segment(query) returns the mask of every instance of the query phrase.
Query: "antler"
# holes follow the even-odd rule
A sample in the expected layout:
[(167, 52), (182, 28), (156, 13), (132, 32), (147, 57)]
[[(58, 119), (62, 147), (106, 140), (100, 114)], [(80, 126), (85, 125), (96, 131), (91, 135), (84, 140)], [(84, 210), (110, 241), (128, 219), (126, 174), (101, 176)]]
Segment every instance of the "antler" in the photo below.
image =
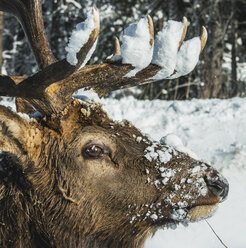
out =
[(2, 11), (9, 12), (15, 16), (16, 16), (20, 23), (21, 23), (27, 37), (36, 59), (40, 69), (46, 66), (55, 62), (56, 60), (51, 50), (44, 31), (44, 27), (42, 15), (42, 0), (35, 0), (37, 1), (29, 0), (0, 0), (0, 10)]
[[(100, 65), (84, 66), (94, 50), (99, 32), (99, 15), (98, 10), (94, 7), (85, 22), (77, 25), (76, 30), (73, 31), (69, 44), (66, 48), (67, 54), (67, 58), (60, 61), (56, 61), (51, 51), (45, 35), (43, 23), (41, 16), (41, 0), (16, 0), (12, 1), (2, 0), (0, 4), (0, 10), (7, 11), (15, 14), (22, 24), (38, 63), (41, 70), (32, 76), (25, 78), (21, 77), (1, 76), (0, 95), (21, 97), (28, 100), (36, 109), (46, 115), (57, 114), (62, 111), (71, 100), (74, 92), (80, 88), (93, 89), (98, 93), (100, 97), (114, 90), (138, 85), (156, 81), (161, 79), (178, 77), (189, 73), (195, 66), (198, 61), (199, 55), (205, 45), (207, 36), (205, 27), (203, 27), (201, 38), (196, 38), (183, 42), (187, 28), (187, 19), (183, 18), (183, 23), (170, 21), (166, 24), (163, 30), (158, 33), (154, 42), (154, 32), (153, 23), (151, 17), (143, 18), (137, 23), (131, 25), (125, 30), (121, 48), (118, 39), (116, 39), (116, 49), (114, 55), (104, 63)], [(38, 44), (39, 36), (42, 45)], [(81, 67), (80, 71), (76, 71)]]

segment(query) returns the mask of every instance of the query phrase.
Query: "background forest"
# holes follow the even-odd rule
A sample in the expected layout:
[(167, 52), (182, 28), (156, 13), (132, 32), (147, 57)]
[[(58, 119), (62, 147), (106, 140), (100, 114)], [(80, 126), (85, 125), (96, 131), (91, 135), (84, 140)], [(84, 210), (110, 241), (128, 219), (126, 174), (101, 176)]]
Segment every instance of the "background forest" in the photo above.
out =
[[(187, 38), (199, 36), (202, 24), (208, 29), (208, 42), (198, 65), (194, 71), (187, 76), (172, 81), (166, 80), (157, 83), (139, 87), (135, 90), (125, 90), (113, 94), (118, 97), (124, 94), (133, 94), (139, 99), (169, 99), (214, 98), (225, 98), (246, 95), (246, 0), (123, 0), (103, 0), (99, 1), (85, 0), (58, 0), (50, 1), (44, 0), (43, 11), (47, 35), (51, 43), (52, 49), (57, 58), (64, 58), (65, 54), (64, 50), (70, 35), (76, 24), (84, 20), (90, 7), (95, 3), (99, 9), (101, 16), (101, 31), (97, 48), (90, 63), (99, 63), (112, 53), (114, 44), (114, 36), (122, 36), (124, 28), (136, 21), (146, 14), (150, 14), (153, 18), (156, 32), (161, 29), (166, 21), (170, 19), (181, 21), (183, 16), (186, 16), (190, 24), (188, 30)], [(17, 21), (10, 15), (0, 13), (0, 68), (4, 74), (19, 75), (29, 75), (35, 72), (37, 68), (34, 57), (31, 53), (23, 32)]]

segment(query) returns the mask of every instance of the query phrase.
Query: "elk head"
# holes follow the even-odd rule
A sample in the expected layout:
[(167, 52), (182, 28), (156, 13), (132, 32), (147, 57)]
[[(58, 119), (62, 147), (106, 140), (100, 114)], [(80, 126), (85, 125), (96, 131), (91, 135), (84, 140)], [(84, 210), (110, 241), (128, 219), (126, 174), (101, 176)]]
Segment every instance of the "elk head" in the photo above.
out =
[[(18, 229), (25, 228), (25, 233), (31, 233), (25, 240), (26, 248), (31, 244), (40, 244), (42, 239), (52, 247), (141, 247), (146, 237), (159, 227), (172, 223), (196, 221), (211, 215), (222, 200), (228, 195), (228, 183), (218, 172), (210, 166), (168, 146), (152, 140), (144, 135), (127, 121), (119, 122), (112, 121), (98, 103), (81, 101), (72, 98), (72, 94), (80, 88), (92, 89), (102, 96), (115, 89), (133, 86), (166, 78), (173, 78), (186, 74), (193, 69), (206, 42), (206, 31), (203, 27), (202, 36), (183, 43), (187, 26), (186, 17), (182, 23), (170, 22), (157, 36), (154, 43), (154, 29), (150, 16), (127, 29), (123, 38), (122, 55), (118, 40), (116, 40), (116, 53), (103, 64), (90, 66), (84, 66), (90, 56), (99, 33), (99, 13), (95, 7), (85, 23), (77, 26), (66, 49), (68, 53), (67, 58), (56, 62), (47, 42), (41, 16), (41, 0), (17, 0), (9, 1), (1, 0), (0, 10), (12, 12), (21, 22), (40, 68), (39, 72), (29, 77), (22, 77), (1, 75), (0, 95), (17, 97), (17, 109), (23, 112), (30, 112), (33, 108), (41, 113), (38, 117), (28, 118), (0, 105), (0, 149), (9, 154), (14, 162), (11, 166), (5, 168), (5, 178), (1, 178), (0, 198), (2, 203), (1, 208), (8, 208), (7, 214), (0, 213), (1, 222), (9, 223), (10, 215), (15, 216), (18, 223)], [(29, 217), (19, 223), (21, 213), (14, 211), (16, 205), (20, 205)], [(136, 45), (141, 43), (145, 50), (140, 52)], [(17, 237), (12, 243), (24, 242), (21, 238)], [(9, 180), (13, 174), (17, 174), (16, 181)], [(10, 194), (11, 190), (19, 195), (18, 199)], [(11, 169), (13, 173), (7, 178), (6, 174)], [(82, 35), (82, 42), (76, 39)], [(0, 239), (4, 240), (3, 230)]]

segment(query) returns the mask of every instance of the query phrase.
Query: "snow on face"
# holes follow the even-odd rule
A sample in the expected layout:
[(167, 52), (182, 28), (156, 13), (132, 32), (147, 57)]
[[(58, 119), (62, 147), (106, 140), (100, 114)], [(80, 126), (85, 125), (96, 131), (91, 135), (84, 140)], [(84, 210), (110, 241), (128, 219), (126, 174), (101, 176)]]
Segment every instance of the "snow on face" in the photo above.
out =
[[(154, 203), (149, 203), (139, 207), (135, 204), (128, 207), (130, 212), (126, 215), (130, 217), (130, 223), (133, 224), (137, 222), (145, 221), (147, 220), (153, 222), (162, 221), (166, 219), (181, 222), (185, 222), (189, 221), (189, 211), (187, 208), (191, 202), (195, 203), (195, 200), (202, 196), (206, 196), (208, 192), (206, 184), (204, 180), (201, 176), (202, 172), (207, 169), (207, 165), (203, 164), (190, 169), (188, 177), (182, 178), (179, 183), (167, 182), (168, 183), (159, 184), (157, 179), (154, 181), (150, 179), (149, 170), (147, 174), (148, 178), (147, 183), (154, 185), (158, 190), (163, 191), (165, 197)], [(162, 167), (160, 167), (159, 170), (162, 177), (168, 181), (174, 177), (178, 170)], [(169, 193), (165, 192), (165, 185), (169, 186), (167, 187), (173, 186), (173, 190), (169, 191)]]
[(154, 79), (162, 79), (167, 77), (171, 75), (174, 71), (176, 65), (177, 55), (179, 43), (181, 39), (183, 31), (184, 25), (183, 23), (175, 21), (168, 21), (164, 27), (157, 35), (155, 41), (154, 48), (154, 52), (153, 56), (152, 63), (158, 65), (163, 68), (163, 69), (156, 74), (153, 78)]
[[(159, 185), (167, 185), (170, 179), (175, 176), (175, 174), (181, 171), (185, 165), (179, 164), (174, 165), (176, 166), (171, 166), (166, 167), (166, 163), (167, 164), (175, 157), (183, 156), (178, 153), (173, 147), (166, 145), (160, 146), (158, 142), (152, 141), (152, 144), (147, 147), (144, 152), (145, 153), (144, 157), (150, 162), (155, 162), (155, 168), (159, 175), (161, 179), (150, 180), (149, 176), (147, 181), (153, 184), (158, 188), (160, 188)], [(207, 191), (206, 190), (206, 184), (202, 177), (200, 180), (199, 178), (206, 169), (208, 169), (206, 165), (202, 163), (201, 165), (195, 165), (188, 170), (188, 175), (181, 179), (179, 185), (177, 184), (174, 185), (175, 190), (179, 190), (183, 184), (188, 183), (194, 183), (195, 187), (197, 187), (198, 195), (206, 195)], [(148, 173), (145, 174), (149, 174), (149, 169), (145, 169)]]
[[(91, 33), (95, 28), (94, 17), (91, 11), (88, 15), (86, 20), (83, 22), (76, 25), (76, 29), (74, 30), (73, 31), (68, 44), (66, 48), (64, 49), (68, 52), (66, 58), (69, 64), (74, 65), (74, 66), (78, 63), (77, 54), (83, 46), (88, 40)], [(83, 67), (88, 61), (93, 53), (96, 46), (96, 41), (95, 43), (87, 55), (87, 56), (81, 67)]]
[[(146, 148), (144, 152), (145, 153), (144, 158), (155, 165), (145, 170), (146, 176), (146, 183), (160, 191), (160, 199), (154, 203), (149, 203), (139, 207), (135, 204), (129, 208), (129, 212), (126, 216), (130, 216), (130, 223), (134, 224), (134, 223), (148, 220), (152, 222), (162, 221), (168, 218), (170, 220), (181, 222), (185, 221), (189, 221), (189, 211), (187, 208), (190, 204), (195, 202), (199, 197), (205, 197), (208, 193), (207, 185), (204, 179), (204, 173), (210, 173), (209, 167), (203, 163), (192, 159), (184, 162), (186, 155), (177, 151), (173, 147), (166, 145), (161, 145), (157, 142), (151, 140)], [(177, 162), (176, 158), (182, 158)], [(181, 146), (181, 142), (177, 142)], [(137, 141), (137, 137), (134, 137)]]
[(172, 154), (170, 154), (174, 151), (169, 147), (164, 147), (157, 149), (158, 143), (157, 142), (153, 142), (151, 146), (148, 146), (145, 150), (145, 158), (151, 162), (154, 161), (156, 161), (157, 164), (165, 163), (169, 162), (172, 157)]
[(142, 18), (138, 23), (134, 23), (129, 26), (129, 27), (125, 29), (122, 41), (123, 43), (121, 47), (121, 51), (122, 61), (123, 64), (130, 64), (135, 67), (135, 69), (129, 72), (126, 76), (130, 77), (135, 75), (136, 73), (149, 65), (152, 59), (153, 51), (153, 46), (150, 45), (150, 42), (151, 36), (149, 32), (149, 26), (147, 18)]

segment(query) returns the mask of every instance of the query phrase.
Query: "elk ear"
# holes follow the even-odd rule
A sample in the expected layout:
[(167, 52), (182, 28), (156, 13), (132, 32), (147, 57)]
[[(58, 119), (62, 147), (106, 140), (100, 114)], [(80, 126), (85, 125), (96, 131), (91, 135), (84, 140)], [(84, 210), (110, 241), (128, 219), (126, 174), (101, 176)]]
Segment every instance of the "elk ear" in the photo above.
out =
[[(18, 157), (28, 154), (28, 149), (38, 137), (35, 138), (34, 129), (28, 120), (7, 108), (3, 106), (0, 106), (0, 150), (10, 153)], [(39, 134), (38, 129), (36, 134)]]

